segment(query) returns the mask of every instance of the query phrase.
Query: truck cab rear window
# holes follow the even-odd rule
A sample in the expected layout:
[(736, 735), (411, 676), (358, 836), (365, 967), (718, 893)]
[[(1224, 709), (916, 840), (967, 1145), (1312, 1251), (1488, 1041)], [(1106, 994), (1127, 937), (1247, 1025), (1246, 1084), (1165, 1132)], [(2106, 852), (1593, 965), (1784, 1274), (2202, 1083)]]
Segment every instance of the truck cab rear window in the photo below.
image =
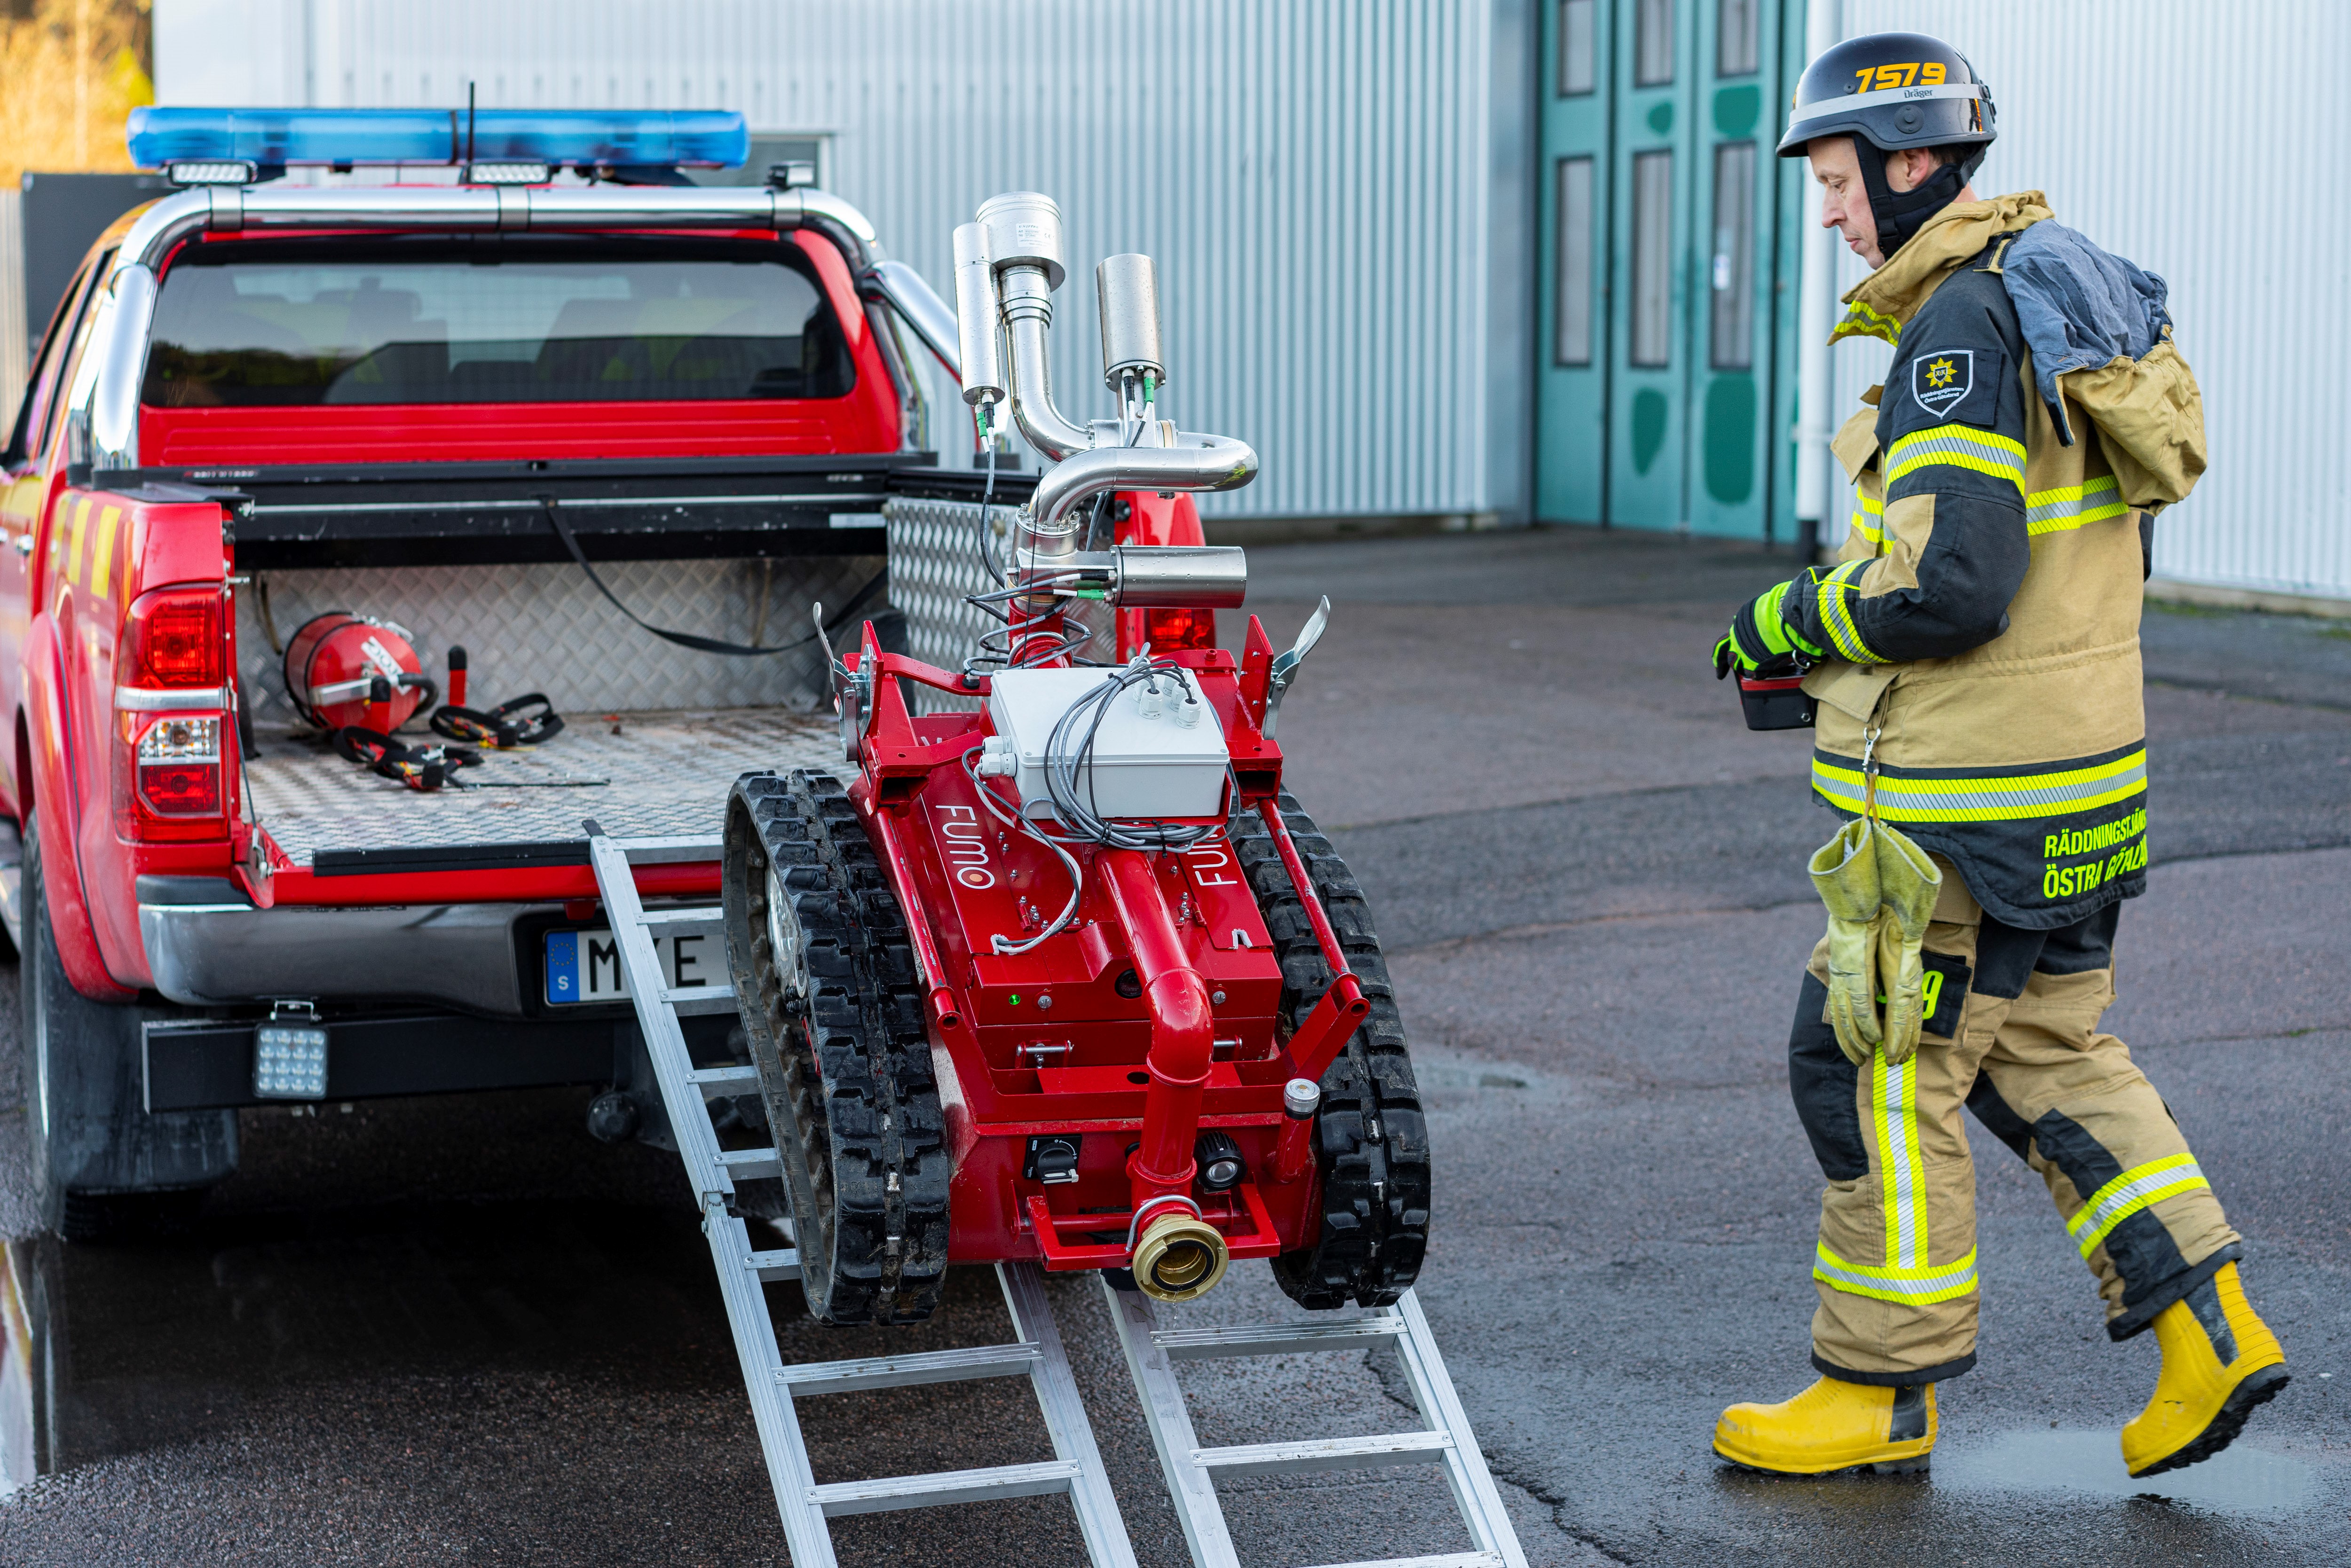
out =
[(158, 407), (336, 405), (834, 398), (852, 391), (856, 373), (841, 326), (807, 256), (789, 242), (573, 239), (551, 236), (228, 242), (189, 246), (161, 284), (142, 399)]

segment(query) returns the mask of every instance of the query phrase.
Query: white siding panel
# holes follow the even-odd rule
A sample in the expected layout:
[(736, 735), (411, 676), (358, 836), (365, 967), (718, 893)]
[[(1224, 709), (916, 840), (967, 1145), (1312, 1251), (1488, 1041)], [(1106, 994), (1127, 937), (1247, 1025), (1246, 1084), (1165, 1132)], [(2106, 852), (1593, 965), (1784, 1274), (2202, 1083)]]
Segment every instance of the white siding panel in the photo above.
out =
[[(1183, 424), (1252, 441), (1264, 464), (1254, 486), (1207, 506), (1232, 517), (1515, 511), (1522, 505), (1523, 407), (1500, 408), (1526, 350), (1495, 322), (1520, 310), (1525, 263), (1505, 226), (1498, 253), (1492, 128), (1498, 76), (1520, 71), (1519, 48), (1498, 47), (1493, 0), (309, 0), (308, 59), (288, 63), (277, 91), (253, 80), (265, 62), (179, 27), (180, 50), (158, 52), (159, 95), (166, 102), (222, 102), (222, 80), (249, 101), (301, 100), (306, 81), (325, 105), (461, 104), (471, 78), (485, 106), (741, 107), (758, 131), (825, 134), (824, 183), (872, 217), (887, 247), (949, 295), (949, 234), (991, 193), (1025, 187), (1050, 193), (1064, 209), (1072, 268), (1056, 306), (1056, 398), (1074, 418), (1111, 412), (1100, 381), (1092, 266), (1105, 254), (1141, 249), (1158, 259), (1171, 377), (1163, 410)], [(953, 455), (969, 445), (959, 398), (932, 375), (933, 443)], [(162, 16), (223, 0), (157, 0)]]
[(0, 424), (12, 426), (30, 371), (28, 359), (34, 346), (29, 343), (25, 293), (21, 192), (0, 190)]
[[(2001, 136), (1976, 181), (1983, 193), (2041, 188), (2058, 219), (2168, 280), (2178, 342), (2202, 386), (2212, 465), (2191, 497), (2157, 521), (2155, 570), (2163, 576), (2265, 591), (2351, 599), (2351, 440), (2346, 440), (2345, 345), (2351, 342), (2351, 214), (2328, 195), (2322, 126), (2351, 37), (2351, 9), (2326, 0), (2272, 0), (2254, 7), (2182, 0), (1844, 0), (1844, 35), (1898, 29), (1933, 33), (1963, 50), (1996, 93)], [(1842, 407), (1885, 366), (1883, 350), (1842, 344), (1834, 352)], [(1862, 274), (1848, 256), (1844, 286)]]

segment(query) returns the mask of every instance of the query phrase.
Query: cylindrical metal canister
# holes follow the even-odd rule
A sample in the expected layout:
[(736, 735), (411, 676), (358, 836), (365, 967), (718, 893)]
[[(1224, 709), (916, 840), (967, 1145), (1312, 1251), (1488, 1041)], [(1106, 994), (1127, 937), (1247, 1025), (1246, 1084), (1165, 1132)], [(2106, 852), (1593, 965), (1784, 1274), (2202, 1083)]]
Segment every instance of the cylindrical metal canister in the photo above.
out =
[(1002, 402), (1006, 391), (997, 286), (987, 250), (985, 226), (977, 223), (959, 225), (953, 234), (955, 282), (964, 401), (967, 403)]
[(1151, 373), (1161, 385), (1166, 382), (1155, 263), (1148, 255), (1131, 253), (1110, 256), (1098, 265), (1096, 273), (1104, 381), (1113, 393), (1120, 390), (1123, 375)]
[(1245, 551), (1239, 547), (1196, 546), (1129, 546), (1117, 549), (1117, 570), (1113, 599), (1119, 608), (1238, 608), (1244, 603), (1248, 581)]
[(1061, 211), (1052, 198), (1035, 192), (1010, 192), (989, 198), (978, 208), (977, 220), (987, 230), (987, 250), (992, 265), (999, 270), (1026, 265), (1040, 267), (1046, 273), (1049, 287), (1057, 291), (1066, 278), (1066, 256)]

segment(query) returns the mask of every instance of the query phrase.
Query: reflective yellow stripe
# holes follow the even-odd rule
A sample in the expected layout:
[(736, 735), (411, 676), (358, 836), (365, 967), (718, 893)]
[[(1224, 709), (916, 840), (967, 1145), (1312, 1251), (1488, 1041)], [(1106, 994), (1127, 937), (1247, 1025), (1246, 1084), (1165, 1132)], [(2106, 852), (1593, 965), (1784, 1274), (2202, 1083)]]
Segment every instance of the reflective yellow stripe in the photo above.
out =
[(1847, 314), (1833, 331), (1831, 342), (1844, 337), (1864, 335), (1879, 338), (1890, 344), (1899, 344), (1900, 324), (1896, 319), (1876, 311), (1863, 302), (1855, 300)]
[(1858, 576), (1871, 562), (1865, 559), (1844, 563), (1821, 581), (1818, 601), (1823, 622), (1840, 654), (1855, 664), (1880, 664), (1888, 662), (1871, 651), (1862, 638), (1851, 613), (1851, 601)]
[(2210, 1188), (2192, 1155), (2183, 1153), (2131, 1167), (2100, 1187), (2067, 1224), (2082, 1255), (2087, 1259), (2118, 1224), (2165, 1198), (2192, 1190)]
[(1884, 1192), (1886, 1269), (1893, 1270), (1915, 1270), (1926, 1268), (1928, 1257), (1928, 1214), (1917, 1132), (1916, 1059), (1896, 1066), (1881, 1051), (1873, 1054), (1871, 1071), (1871, 1101)]
[(1930, 1304), (1968, 1294), (1978, 1287), (1978, 1251), (1972, 1249), (1960, 1260), (1951, 1265), (1878, 1268), (1850, 1263), (1822, 1244), (1817, 1246), (1813, 1277), (1842, 1291), (1884, 1301), (1917, 1305)]
[(2077, 528), (2090, 523), (2128, 516), (2132, 509), (2119, 498), (2117, 477), (2110, 474), (2077, 486), (2032, 493), (2027, 499), (2028, 531), (2033, 537)]
[[(1852, 528), (1872, 546), (1882, 549), (1885, 540), (1882, 520), (1886, 506), (1882, 498), (1873, 498), (1865, 492), (1855, 491), (1856, 508), (1852, 517)], [(1875, 523), (1869, 519), (1881, 519)]]
[(91, 591), (97, 596), (103, 599), (108, 593), (114, 541), (120, 513), (119, 507), (108, 505), (100, 513), (91, 563)]
[(76, 505), (71, 520), (64, 576), (70, 582), (78, 582), (85, 529), (91, 504), (86, 497)]
[(2014, 483), (2021, 501), (2024, 497), (2025, 447), (2021, 444), (1994, 433), (1961, 424), (1944, 424), (1898, 437), (1888, 451), (1886, 483), (1889, 486), (1912, 472), (1934, 465), (1956, 466)]
[[(2120, 758), (2085, 768), (2002, 775), (1958, 778), (1913, 777), (1881, 770), (1876, 781), (1876, 810), (1882, 819), (1896, 822), (2017, 821), (2074, 814), (2136, 796), (2146, 789), (2145, 754), (2142, 747)], [(1865, 800), (1865, 781), (1859, 768), (1840, 766), (1815, 754), (1813, 773), (1813, 789), (1836, 805), (1859, 813)]]

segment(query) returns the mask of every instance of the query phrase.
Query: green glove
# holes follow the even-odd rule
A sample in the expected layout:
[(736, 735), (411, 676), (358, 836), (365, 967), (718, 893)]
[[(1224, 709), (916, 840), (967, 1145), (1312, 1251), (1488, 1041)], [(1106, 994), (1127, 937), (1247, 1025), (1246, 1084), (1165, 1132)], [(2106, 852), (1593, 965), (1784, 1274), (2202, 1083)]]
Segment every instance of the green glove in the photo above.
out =
[(1899, 1065), (1913, 1056), (1920, 1040), (1923, 1003), (1923, 941), (1941, 886), (1942, 874), (1923, 849), (1899, 831), (1879, 823), (1876, 836), (1879, 841), (1876, 861), (1883, 915), (1879, 929), (1876, 965), (1885, 1001), (1883, 1048), (1889, 1064)]
[(1850, 821), (1812, 857), (1808, 870), (1828, 913), (1828, 1018), (1843, 1052), (1856, 1065), (1865, 1063), (1883, 1038), (1876, 1009), (1876, 972), (1883, 924), (1876, 837), (1870, 819)]
[(1785, 667), (1792, 672), (1804, 662), (1823, 658), (1823, 651), (1804, 638), (1800, 628), (1783, 612), (1802, 604), (1819, 580), (1818, 569), (1809, 569), (1803, 576), (1771, 588), (1737, 612), (1725, 636), (1715, 645), (1715, 665), (1718, 680), (1726, 676), (1733, 666), (1750, 674), (1762, 666)]

